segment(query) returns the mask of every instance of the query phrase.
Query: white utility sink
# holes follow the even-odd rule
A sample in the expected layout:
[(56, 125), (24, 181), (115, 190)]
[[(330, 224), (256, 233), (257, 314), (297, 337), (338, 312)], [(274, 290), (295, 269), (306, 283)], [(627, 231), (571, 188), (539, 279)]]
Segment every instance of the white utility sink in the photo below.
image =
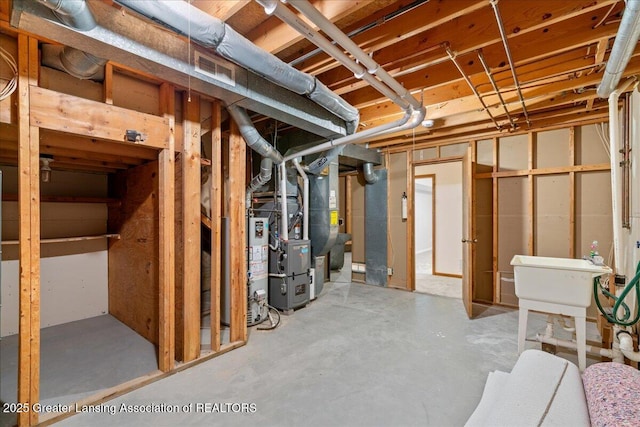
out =
[(604, 274), (609, 274), (613, 272), (609, 267), (602, 265), (595, 265), (589, 260), (516, 255), (511, 259), (511, 264), (514, 268), (515, 292), (519, 301), (518, 353), (524, 352), (528, 314), (530, 310), (575, 317), (576, 341), (579, 368), (582, 372), (586, 367), (586, 309), (591, 305), (593, 290), (593, 279)]
[(540, 301), (582, 307), (590, 306), (592, 299), (593, 279), (598, 276), (612, 273), (611, 268), (603, 265), (594, 265), (590, 260), (517, 255), (511, 259), (511, 264), (514, 268), (515, 288), (516, 296), (521, 299)]

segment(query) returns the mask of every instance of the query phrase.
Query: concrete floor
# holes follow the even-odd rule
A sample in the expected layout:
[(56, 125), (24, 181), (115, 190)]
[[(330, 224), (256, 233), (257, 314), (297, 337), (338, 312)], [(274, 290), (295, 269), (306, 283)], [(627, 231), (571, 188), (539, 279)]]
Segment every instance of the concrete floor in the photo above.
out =
[[(182, 372), (176, 374), (103, 404), (102, 409), (113, 409), (114, 413), (81, 413), (60, 422), (56, 426), (196, 426), (205, 425), (244, 426), (248, 425), (273, 426), (414, 426), (462, 426), (480, 399), (488, 372), (495, 370), (510, 371), (517, 358), (517, 311), (494, 308), (481, 308), (482, 313), (472, 320), (467, 319), (461, 300), (351, 283), (345, 268), (341, 274), (334, 273), (317, 300), (290, 316), (283, 316), (281, 325), (275, 331), (259, 331), (252, 327), (247, 345)], [(141, 413), (129, 413), (120, 409), (122, 404), (143, 408), (147, 405), (177, 406), (177, 412)], [(119, 369), (94, 358), (94, 377), (101, 377)], [(530, 318), (529, 337), (544, 329), (545, 316), (534, 314)], [(244, 404), (251, 405), (248, 412), (236, 412), (243, 407), (224, 405)], [(135, 356), (120, 358), (122, 364), (129, 364)], [(528, 347), (540, 348), (538, 344), (527, 343)], [(567, 358), (576, 362), (576, 357), (570, 353)], [(67, 378), (61, 377), (56, 382), (64, 382)]]

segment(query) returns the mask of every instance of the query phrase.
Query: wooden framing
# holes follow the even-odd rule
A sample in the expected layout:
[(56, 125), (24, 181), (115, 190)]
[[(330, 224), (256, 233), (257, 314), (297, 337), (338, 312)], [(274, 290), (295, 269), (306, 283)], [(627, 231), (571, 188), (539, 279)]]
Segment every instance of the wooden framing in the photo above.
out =
[[(492, 205), (493, 251), (493, 272), (494, 294), (493, 303), (500, 303), (501, 289), (501, 279), (498, 272), (498, 260), (499, 254), (497, 242), (499, 241), (499, 186), (498, 179), (495, 175), (499, 170), (499, 149), (498, 138), (492, 138), (493, 158), (493, 167), (492, 186), (493, 198)], [(478, 179), (477, 175), (473, 179)]]
[(19, 271), (19, 312), (18, 401), (25, 410), (18, 413), (18, 425), (23, 426), (38, 424), (38, 413), (29, 409), (39, 401), (40, 362), (40, 241), (39, 128), (30, 125), (31, 109), (31, 93), (38, 80), (38, 40), (19, 34), (18, 41), (19, 48), (18, 69), (19, 149), (18, 153), (19, 187), (18, 207), (19, 211)]
[(414, 219), (415, 215), (414, 204), (415, 203), (414, 196), (415, 188), (413, 162), (413, 151), (407, 151), (406, 159), (407, 165), (407, 175), (406, 179), (408, 192), (407, 197), (407, 234), (408, 238), (406, 240), (407, 268), (407, 290), (411, 291), (415, 291), (415, 256), (414, 252), (415, 244), (415, 228)]
[[(30, 92), (30, 125), (56, 131), (88, 136), (109, 141), (125, 143), (125, 132), (130, 129), (132, 123), (136, 124), (136, 131), (146, 136), (146, 140), (130, 143), (161, 149), (168, 148), (169, 136), (164, 131), (168, 125), (168, 120), (164, 118), (134, 111), (64, 94), (34, 86)], [(64, 115), (65, 120), (60, 120), (60, 115)]]
[[(576, 194), (575, 171), (571, 171), (569, 174), (570, 187), (569, 189), (570, 193), (569, 214), (569, 258), (576, 258)], [(575, 150), (575, 127), (570, 127), (569, 154), (569, 161), (571, 167), (575, 166), (576, 155)]]
[(222, 138), (221, 119), (222, 105), (218, 100), (212, 103), (212, 112), (211, 129), (212, 135), (211, 168), (211, 237), (211, 349), (214, 353), (220, 351), (221, 343), (221, 335), (220, 331), (221, 317), (221, 284), (222, 280), (221, 255), (221, 247), (222, 243), (221, 234), (222, 202)]
[[(528, 255), (535, 255), (534, 237), (535, 233), (535, 208), (534, 193), (535, 189), (534, 176), (530, 173), (527, 178), (528, 189), (527, 200), (528, 224), (527, 223), (528, 231), (528, 240), (527, 244), (528, 250)], [(527, 149), (528, 157), (527, 161), (529, 170), (534, 170), (536, 167), (536, 160), (535, 162), (537, 141), (536, 134), (532, 132), (528, 134), (528, 145)]]
[(174, 368), (175, 358), (175, 253), (174, 205), (175, 195), (174, 137), (175, 121), (174, 115), (175, 107), (174, 87), (165, 83), (160, 87), (161, 108), (165, 118), (169, 120), (169, 128), (170, 132), (168, 148), (163, 149), (159, 154), (159, 260), (159, 314), (158, 363), (160, 371), (167, 372)]
[(200, 152), (201, 148), (200, 135), (200, 99), (198, 95), (193, 94), (189, 97), (183, 96), (183, 130), (182, 179), (183, 255), (183, 273), (182, 277), (183, 309), (182, 327), (183, 347), (182, 361), (186, 362), (196, 359), (200, 355), (201, 293), (200, 284), (201, 280), (200, 249), (201, 238), (200, 231), (200, 198), (201, 181)]
[(230, 321), (230, 339), (232, 343), (238, 341), (247, 341), (247, 284), (246, 251), (245, 195), (246, 179), (246, 145), (240, 134), (237, 126), (233, 120), (231, 126), (229, 144), (229, 184), (228, 207), (230, 222), (230, 291), (230, 304), (231, 308)]

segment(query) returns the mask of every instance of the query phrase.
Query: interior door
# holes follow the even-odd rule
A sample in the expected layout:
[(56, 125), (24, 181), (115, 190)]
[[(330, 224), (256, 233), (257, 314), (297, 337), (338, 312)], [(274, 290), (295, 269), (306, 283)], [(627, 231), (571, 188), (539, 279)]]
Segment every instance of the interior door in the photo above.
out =
[(472, 149), (470, 146), (463, 158), (462, 165), (462, 190), (463, 226), (462, 231), (463, 235), (462, 274), (462, 300), (469, 318), (473, 318), (473, 309), (474, 263), (474, 259), (475, 243), (477, 240), (475, 236), (474, 218), (475, 216), (473, 198), (473, 181), (474, 163), (472, 157)]

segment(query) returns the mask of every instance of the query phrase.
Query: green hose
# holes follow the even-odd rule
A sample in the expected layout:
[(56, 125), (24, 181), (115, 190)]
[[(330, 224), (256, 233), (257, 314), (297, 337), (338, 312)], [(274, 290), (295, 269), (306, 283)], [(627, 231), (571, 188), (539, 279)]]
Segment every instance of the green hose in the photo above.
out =
[[(599, 310), (608, 322), (624, 326), (632, 326), (640, 321), (640, 309), (636, 310), (636, 315), (634, 319), (630, 321), (631, 311), (627, 304), (624, 301), (628, 293), (635, 287), (636, 293), (636, 300), (640, 305), (640, 261), (637, 266), (635, 275), (625, 287), (619, 296), (615, 296), (601, 286), (599, 277), (594, 279), (594, 297)], [(612, 315), (607, 314), (600, 303), (598, 296), (598, 289), (604, 295), (614, 299), (614, 303)], [(623, 316), (619, 319), (617, 314), (621, 306), (624, 312)]]

